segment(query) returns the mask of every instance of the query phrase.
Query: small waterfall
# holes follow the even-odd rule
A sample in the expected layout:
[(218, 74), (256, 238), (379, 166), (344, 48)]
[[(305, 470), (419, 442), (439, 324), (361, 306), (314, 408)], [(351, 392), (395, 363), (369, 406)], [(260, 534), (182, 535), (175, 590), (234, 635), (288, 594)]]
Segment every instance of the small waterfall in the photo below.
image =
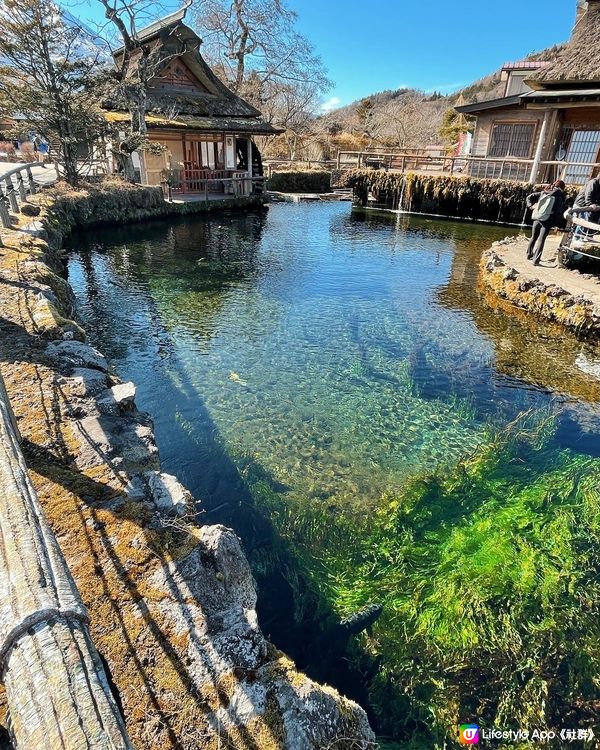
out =
[(399, 212), (403, 212), (403, 201), (406, 183), (406, 179), (404, 176), (402, 180), (402, 185), (399, 200), (398, 207), (397, 209)]

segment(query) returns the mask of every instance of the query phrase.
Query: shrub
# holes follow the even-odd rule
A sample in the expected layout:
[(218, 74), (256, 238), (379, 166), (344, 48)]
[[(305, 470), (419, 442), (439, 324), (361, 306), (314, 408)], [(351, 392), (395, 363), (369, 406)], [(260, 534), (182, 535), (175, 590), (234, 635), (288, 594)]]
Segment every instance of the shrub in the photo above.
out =
[(25, 142), (21, 144), (19, 151), (21, 155), (22, 160), (26, 162), (34, 162), (38, 160), (38, 156), (36, 152), (32, 143), (28, 142)]
[(11, 142), (5, 141), (0, 141), (0, 154), (6, 155), (7, 157), (11, 157), (15, 155), (16, 150), (14, 146)]
[(267, 189), (272, 191), (296, 193), (322, 193), (331, 192), (331, 173), (324, 171), (297, 171), (293, 172), (280, 172), (273, 174), (271, 178), (267, 181)]

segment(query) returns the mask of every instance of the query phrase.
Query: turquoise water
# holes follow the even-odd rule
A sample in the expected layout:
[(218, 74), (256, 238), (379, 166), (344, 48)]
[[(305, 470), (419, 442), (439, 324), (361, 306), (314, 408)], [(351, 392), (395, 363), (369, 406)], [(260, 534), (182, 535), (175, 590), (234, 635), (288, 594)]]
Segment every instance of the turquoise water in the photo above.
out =
[[(600, 455), (600, 355), (595, 347), (529, 316), (507, 312), (477, 290), (477, 268), (482, 251), (507, 233), (506, 228), (353, 212), (347, 203), (273, 205), (267, 213), (190, 219), (99, 230), (71, 238), (68, 272), (77, 297), (78, 311), (91, 341), (109, 357), (121, 378), (136, 382), (138, 406), (152, 415), (164, 470), (178, 475), (200, 500), (207, 521), (222, 521), (236, 528), (251, 551), (264, 543), (259, 523), (244, 510), (261, 498), (251, 488), (265, 481), (283, 504), (314, 503), (332, 511), (331, 524), (344, 511), (365, 514), (378, 507), (381, 497), (400, 494), (414, 476), (449, 470), (526, 411), (556, 420), (548, 451)], [(277, 609), (293, 609), (269, 569), (254, 567), (263, 591), (272, 594), (262, 621), (281, 647), (293, 651), (306, 632), (289, 636), (292, 618), (277, 620)]]
[[(176, 473), (201, 497), (210, 491), (214, 441), (230, 455), (249, 454), (290, 492), (334, 503), (367, 503), (403, 485), (408, 475), (454, 462), (479, 444), (489, 424), (503, 424), (528, 407), (560, 410), (564, 400), (539, 385), (496, 369), (498, 343), (479, 329), (472, 307), (486, 308), (474, 290), (478, 254), (507, 231), (502, 228), (424, 220), (352, 215), (348, 204), (273, 206), (267, 214), (190, 220), (170, 225), (152, 224), (96, 232), (92, 238), (78, 239), (69, 263), (69, 277), (78, 297), (79, 313), (94, 342), (111, 358), (119, 375), (137, 383), (139, 405), (153, 415), (165, 469)], [(575, 368), (573, 351), (563, 379), (585, 380), (592, 397), (597, 398), (597, 380)], [(187, 450), (169, 435), (174, 422), (188, 435)], [(548, 357), (566, 357), (549, 343)], [(527, 336), (517, 344), (527, 348)]]

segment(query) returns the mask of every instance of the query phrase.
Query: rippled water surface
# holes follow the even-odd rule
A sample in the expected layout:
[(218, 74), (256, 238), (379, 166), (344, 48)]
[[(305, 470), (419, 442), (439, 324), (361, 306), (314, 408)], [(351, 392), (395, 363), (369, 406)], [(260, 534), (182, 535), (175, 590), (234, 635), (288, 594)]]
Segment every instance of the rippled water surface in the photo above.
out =
[(153, 415), (165, 469), (178, 474), (197, 494), (226, 496), (231, 490), (218, 463), (248, 453), (288, 492), (337, 503), (366, 503), (402, 485), (408, 476), (452, 462), (477, 446), (489, 424), (505, 424), (526, 408), (543, 407), (565, 414), (558, 438), (572, 447), (585, 446), (591, 432), (581, 430), (578, 402), (600, 399), (600, 380), (594, 374), (594, 355), (568, 334), (561, 339), (530, 320), (508, 320), (475, 293), (476, 269), (481, 251), (507, 232), (503, 228), (384, 216), (353, 215), (347, 203), (272, 206), (268, 213), (191, 219), (170, 224), (151, 223), (101, 231), (74, 239), (68, 273), (78, 299), (79, 313), (94, 343), (111, 358), (120, 376), (137, 382), (139, 405)]

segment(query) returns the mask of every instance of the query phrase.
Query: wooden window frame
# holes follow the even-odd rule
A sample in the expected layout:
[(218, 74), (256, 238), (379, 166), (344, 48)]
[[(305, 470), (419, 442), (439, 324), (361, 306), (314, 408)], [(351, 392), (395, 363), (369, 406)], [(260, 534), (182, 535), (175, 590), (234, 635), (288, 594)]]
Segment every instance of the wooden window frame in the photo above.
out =
[[(539, 133), (540, 123), (539, 119), (533, 120), (492, 120), (485, 158), (496, 159), (531, 159), (535, 150)], [(490, 156), (494, 128), (498, 125), (533, 125), (534, 127), (533, 136), (528, 156), (519, 157), (511, 156)]]

